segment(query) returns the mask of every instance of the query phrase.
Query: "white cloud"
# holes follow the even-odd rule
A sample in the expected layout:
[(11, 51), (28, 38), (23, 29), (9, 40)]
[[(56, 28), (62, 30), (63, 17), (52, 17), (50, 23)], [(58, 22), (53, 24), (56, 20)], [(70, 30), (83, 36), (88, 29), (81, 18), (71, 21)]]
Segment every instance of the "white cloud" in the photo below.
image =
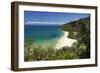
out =
[(64, 24), (61, 22), (41, 22), (33, 21), (29, 21), (24, 23), (28, 25), (39, 24)]

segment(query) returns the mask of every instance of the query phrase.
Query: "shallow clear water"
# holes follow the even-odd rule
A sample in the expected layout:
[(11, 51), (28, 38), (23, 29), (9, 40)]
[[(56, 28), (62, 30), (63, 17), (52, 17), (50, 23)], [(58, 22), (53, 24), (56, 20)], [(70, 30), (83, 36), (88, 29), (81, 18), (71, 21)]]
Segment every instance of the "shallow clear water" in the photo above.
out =
[(61, 31), (60, 26), (54, 25), (50, 26), (52, 25), (40, 25), (42, 26), (38, 25), (24, 25), (24, 39), (27, 40), (34, 40), (35, 41), (33, 46), (38, 46), (39, 45), (43, 47), (55, 47), (57, 42), (59, 39), (64, 33)]

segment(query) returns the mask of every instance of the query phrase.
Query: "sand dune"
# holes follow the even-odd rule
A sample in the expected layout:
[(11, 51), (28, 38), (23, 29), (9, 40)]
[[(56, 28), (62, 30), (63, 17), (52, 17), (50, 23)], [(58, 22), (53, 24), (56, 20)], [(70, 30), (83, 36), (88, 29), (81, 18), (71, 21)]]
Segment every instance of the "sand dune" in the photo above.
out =
[(78, 40), (68, 38), (68, 32), (67, 31), (63, 33), (65, 34), (58, 40), (57, 46), (56, 44), (56, 49), (60, 49), (66, 46), (67, 46), (71, 47), (73, 43), (77, 41)]

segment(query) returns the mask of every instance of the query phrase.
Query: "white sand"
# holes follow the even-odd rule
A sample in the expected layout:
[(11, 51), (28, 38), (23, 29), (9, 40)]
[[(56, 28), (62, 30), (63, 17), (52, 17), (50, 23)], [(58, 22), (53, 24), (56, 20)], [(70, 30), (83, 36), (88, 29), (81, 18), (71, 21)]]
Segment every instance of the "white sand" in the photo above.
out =
[(68, 31), (64, 32), (64, 36), (61, 37), (58, 41), (57, 46), (56, 44), (56, 49), (60, 49), (66, 46), (67, 46), (71, 47), (74, 42), (77, 42), (77, 40), (68, 38), (68, 32), (66, 32)]

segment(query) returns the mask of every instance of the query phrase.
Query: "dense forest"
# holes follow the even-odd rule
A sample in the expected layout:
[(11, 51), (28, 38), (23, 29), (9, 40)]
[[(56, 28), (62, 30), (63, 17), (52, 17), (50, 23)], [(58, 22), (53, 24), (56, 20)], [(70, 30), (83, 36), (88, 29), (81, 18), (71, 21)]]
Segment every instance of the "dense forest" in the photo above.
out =
[(56, 49), (51, 47), (46, 48), (48, 49), (44, 49), (40, 46), (36, 46), (38, 47), (31, 46), (34, 44), (34, 41), (31, 40), (25, 41), (25, 48), (24, 55), (25, 53), (24, 57), (25, 55), (24, 60), (27, 61), (33, 61), (48, 60), (58, 60), (73, 59), (79, 59), (90, 58), (90, 17), (85, 17), (87, 18), (82, 18), (78, 20), (69, 22), (70, 23), (67, 23), (62, 26), (61, 27), (62, 30), (64, 31), (68, 31), (69, 33), (68, 37), (74, 39), (78, 40), (77, 41), (76, 43), (72, 43), (74, 44), (70, 47), (67, 46), (60, 49)]
[(85, 17), (87, 18), (84, 18), (74, 21), (68, 23), (63, 25), (61, 28), (63, 29), (61, 30), (68, 31), (69, 31), (69, 33), (68, 37), (70, 38), (77, 39), (78, 42), (77, 45), (76, 49), (80, 49), (78, 51), (82, 52), (80, 54), (80, 58), (89, 58), (90, 56), (90, 17)]

